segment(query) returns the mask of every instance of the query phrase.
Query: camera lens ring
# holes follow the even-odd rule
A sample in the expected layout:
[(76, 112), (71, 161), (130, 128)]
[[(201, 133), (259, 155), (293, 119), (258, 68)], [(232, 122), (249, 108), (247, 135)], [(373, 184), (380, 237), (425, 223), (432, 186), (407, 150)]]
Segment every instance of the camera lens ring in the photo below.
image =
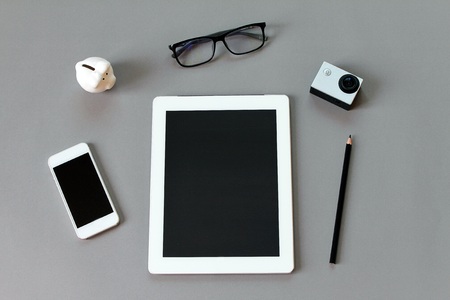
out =
[(339, 80), (339, 88), (340, 88), (342, 92), (349, 94), (355, 93), (358, 89), (360, 85), (359, 81), (357, 77), (351, 74), (344, 74)]

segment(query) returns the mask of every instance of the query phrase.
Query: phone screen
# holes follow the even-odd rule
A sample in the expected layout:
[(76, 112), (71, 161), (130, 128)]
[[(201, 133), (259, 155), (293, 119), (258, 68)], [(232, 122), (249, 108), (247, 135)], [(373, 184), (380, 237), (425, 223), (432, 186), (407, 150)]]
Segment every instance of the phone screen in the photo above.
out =
[(58, 181), (74, 220), (75, 224), (79, 228), (109, 214), (113, 212), (113, 208), (111, 206), (106, 193), (94, 165), (89, 153), (86, 153), (62, 164), (58, 166), (54, 167), (54, 172)]

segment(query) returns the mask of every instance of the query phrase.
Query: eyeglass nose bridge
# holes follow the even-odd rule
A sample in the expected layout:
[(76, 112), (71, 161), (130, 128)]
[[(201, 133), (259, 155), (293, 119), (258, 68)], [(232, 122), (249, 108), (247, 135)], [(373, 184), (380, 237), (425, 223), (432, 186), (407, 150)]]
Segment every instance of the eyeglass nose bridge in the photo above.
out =
[(208, 36), (213, 42), (213, 51), (212, 56), (209, 61), (213, 60), (216, 56), (216, 44), (221, 41), (227, 51), (232, 54), (236, 55), (240, 55), (231, 50), (225, 39), (230, 32), (228, 31), (222, 31)]
[[(222, 34), (226, 31), (222, 32), (220, 32), (216, 34), (222, 33), (221, 35), (219, 35), (215, 37), (209, 37), (212, 39), (213, 43), (213, 54), (210, 60), (213, 60), (216, 56), (217, 43), (219, 42), (223, 42), (222, 43), (228, 52), (232, 53), (232, 52), (229, 48), (225, 40), (225, 34)], [(218, 51), (220, 52), (222, 51)], [(223, 53), (219, 53), (221, 54)]]
[[(225, 39), (226, 37), (236, 29), (232, 30), (227, 30), (221, 31), (211, 34), (207, 36), (206, 37), (211, 39), (213, 42), (213, 54), (210, 60), (214, 59), (216, 47), (216, 43), (220, 41), (230, 53), (235, 54), (237, 54), (231, 50)], [(267, 38), (264, 38), (264, 40), (267, 40)]]

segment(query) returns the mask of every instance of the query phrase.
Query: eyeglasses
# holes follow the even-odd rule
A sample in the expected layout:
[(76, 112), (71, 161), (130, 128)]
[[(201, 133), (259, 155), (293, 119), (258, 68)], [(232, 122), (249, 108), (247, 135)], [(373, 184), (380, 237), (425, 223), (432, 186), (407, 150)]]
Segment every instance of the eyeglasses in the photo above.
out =
[(221, 41), (230, 52), (235, 55), (241, 55), (253, 52), (261, 48), (266, 40), (269, 38), (265, 36), (264, 29), (267, 23), (264, 22), (260, 23), (256, 23), (243, 26), (233, 29), (214, 33), (206, 36), (198, 37), (179, 42), (169, 46), (169, 49), (173, 52), (172, 57), (176, 59), (179, 64), (184, 67), (194, 67), (211, 61), (214, 56), (216, 46), (216, 42)]

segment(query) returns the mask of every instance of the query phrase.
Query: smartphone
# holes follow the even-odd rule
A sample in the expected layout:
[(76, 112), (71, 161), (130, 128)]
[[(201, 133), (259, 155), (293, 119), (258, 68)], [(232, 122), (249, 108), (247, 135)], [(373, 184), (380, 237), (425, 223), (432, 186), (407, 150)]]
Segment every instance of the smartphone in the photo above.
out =
[(89, 147), (86, 143), (81, 143), (51, 156), (48, 160), (48, 164), (74, 228), (77, 236), (82, 239), (86, 239), (93, 236), (114, 226), (119, 223), (119, 217), (104, 183)]

